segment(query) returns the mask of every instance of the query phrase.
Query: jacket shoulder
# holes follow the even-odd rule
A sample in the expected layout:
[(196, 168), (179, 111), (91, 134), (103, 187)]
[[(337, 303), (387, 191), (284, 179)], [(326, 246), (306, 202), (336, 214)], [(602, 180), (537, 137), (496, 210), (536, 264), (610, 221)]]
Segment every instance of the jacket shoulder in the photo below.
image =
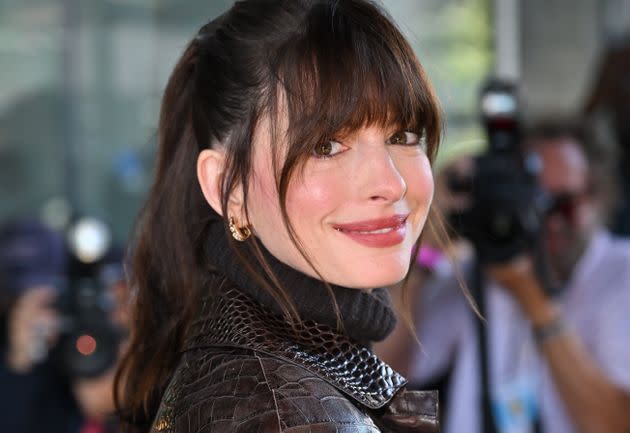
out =
[(318, 376), (299, 365), (251, 349), (207, 348), (189, 352), (185, 355), (166, 392), (152, 429), (153, 432), (174, 433), (229, 432), (246, 433), (252, 432), (267, 433), (329, 433), (373, 433), (380, 432), (368, 414), (358, 408), (336, 388)]

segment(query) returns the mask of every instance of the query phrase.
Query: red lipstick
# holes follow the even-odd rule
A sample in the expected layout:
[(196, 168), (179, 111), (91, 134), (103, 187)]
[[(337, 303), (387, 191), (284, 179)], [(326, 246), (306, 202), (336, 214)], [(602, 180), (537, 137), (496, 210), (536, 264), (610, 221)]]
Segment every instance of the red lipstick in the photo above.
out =
[(381, 248), (394, 246), (403, 242), (406, 234), (406, 220), (409, 215), (396, 215), (391, 217), (361, 221), (342, 224), (334, 224), (333, 228), (339, 232), (349, 237), (360, 244), (371, 247)]

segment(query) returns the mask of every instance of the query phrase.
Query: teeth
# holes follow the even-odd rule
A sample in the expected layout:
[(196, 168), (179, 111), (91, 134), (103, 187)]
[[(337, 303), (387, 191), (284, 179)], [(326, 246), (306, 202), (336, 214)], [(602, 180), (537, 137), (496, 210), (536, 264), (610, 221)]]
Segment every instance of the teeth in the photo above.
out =
[(394, 230), (393, 226), (388, 228), (386, 228), (370, 231), (356, 231), (356, 233), (363, 234), (382, 234), (390, 232)]

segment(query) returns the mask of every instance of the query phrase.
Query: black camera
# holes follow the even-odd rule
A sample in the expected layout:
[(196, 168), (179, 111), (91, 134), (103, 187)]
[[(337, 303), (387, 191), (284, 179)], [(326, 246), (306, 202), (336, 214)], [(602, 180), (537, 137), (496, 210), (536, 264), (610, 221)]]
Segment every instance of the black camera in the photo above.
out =
[(66, 375), (74, 378), (99, 376), (116, 362), (122, 330), (112, 322), (112, 313), (116, 307), (116, 300), (111, 287), (123, 279), (122, 264), (122, 253), (110, 247), (110, 232), (106, 225), (100, 221), (92, 218), (80, 218), (71, 223), (66, 231), (66, 241), (67, 257), (65, 282), (59, 285), (59, 295), (55, 305), (61, 317), (60, 340), (51, 353), (52, 358)]
[(534, 248), (542, 226), (543, 216), (548, 206), (548, 198), (537, 183), (536, 178), (541, 166), (537, 158), (523, 151), (516, 90), (513, 84), (492, 79), (483, 87), (480, 98), (481, 118), (488, 141), (488, 151), (476, 158), (474, 174), (469, 178), (449, 178), (449, 187), (455, 192), (466, 192), (471, 198), (471, 205), (467, 209), (449, 215), (449, 223), (462, 235), (472, 242), (482, 263), (499, 263), (508, 261), (519, 254)]

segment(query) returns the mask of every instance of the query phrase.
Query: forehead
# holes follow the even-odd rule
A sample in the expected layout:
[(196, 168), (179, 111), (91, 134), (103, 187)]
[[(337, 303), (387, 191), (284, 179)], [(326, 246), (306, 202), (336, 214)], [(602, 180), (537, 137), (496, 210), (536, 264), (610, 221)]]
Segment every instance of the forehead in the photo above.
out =
[(552, 192), (577, 192), (582, 191), (587, 187), (588, 173), (588, 163), (584, 154), (579, 144), (572, 137), (560, 137), (551, 139), (538, 139), (532, 143), (535, 151), (541, 158), (543, 165), (543, 169), (541, 175), (541, 181), (544, 187)]

